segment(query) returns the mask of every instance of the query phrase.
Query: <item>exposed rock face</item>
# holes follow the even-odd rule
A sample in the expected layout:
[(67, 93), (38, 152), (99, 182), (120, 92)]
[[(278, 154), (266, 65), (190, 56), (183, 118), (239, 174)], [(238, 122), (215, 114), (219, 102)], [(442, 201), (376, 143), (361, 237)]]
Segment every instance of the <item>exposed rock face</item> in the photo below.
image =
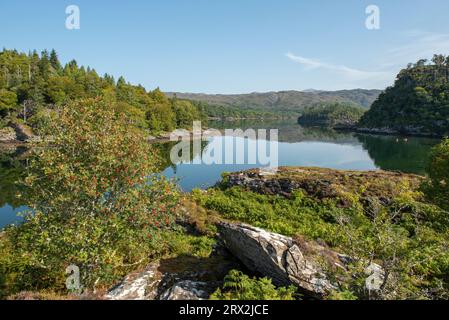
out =
[(226, 246), (248, 269), (273, 279), (273, 283), (280, 286), (287, 286), (293, 284), (305, 290), (313, 295), (322, 295), (334, 289), (334, 285), (325, 276), (319, 260), (323, 258), (328, 262), (332, 263), (334, 267), (344, 268), (344, 263), (349, 258), (331, 251), (317, 244), (305, 243), (299, 245), (292, 238), (270, 232), (244, 224), (232, 224), (223, 222), (218, 225), (220, 235)]
[(135, 273), (127, 276), (118, 286), (109, 291), (105, 298), (112, 300), (143, 300), (148, 299), (155, 298), (156, 294), (153, 289), (161, 280), (157, 272), (158, 265), (159, 264), (155, 263), (150, 265), (143, 271), (139, 273)]
[(207, 299), (221, 284), (221, 282), (229, 270), (236, 267), (235, 261), (226, 259), (227, 257), (214, 256), (206, 259), (201, 259), (193, 257), (180, 257), (158, 261), (150, 264), (143, 271), (134, 273), (129, 275), (118, 285), (114, 288), (110, 290), (104, 298), (110, 300), (194, 300)]
[(17, 136), (15, 130), (9, 127), (6, 128), (0, 130), (0, 142), (5, 142), (5, 143), (17, 141)]
[(31, 141), (35, 139), (36, 139), (30, 127), (27, 126), (23, 124), (11, 124), (11, 126), (15, 131), (17, 138), (20, 141)]
[[(381, 127), (377, 128), (363, 127), (355, 127), (354, 131), (362, 133), (376, 134), (383, 135), (402, 135), (422, 137), (442, 138), (446, 135), (439, 133), (430, 131), (420, 126), (406, 125), (408, 126), (390, 127)], [(438, 128), (438, 131), (445, 130), (447, 126), (444, 121), (435, 121), (431, 127)]]
[(189, 280), (184, 280), (177, 283), (167, 290), (160, 296), (160, 300), (201, 300), (208, 299), (212, 292), (211, 289), (211, 283), (205, 282), (197, 282)]
[(341, 207), (348, 205), (344, 201), (344, 194), (358, 192), (362, 187), (366, 186), (365, 190), (361, 197), (369, 201), (374, 198), (378, 199), (381, 203), (386, 204), (398, 195), (400, 188), (398, 187), (406, 181), (410, 184), (411, 189), (417, 189), (423, 178), (415, 175), (395, 172), (380, 171), (354, 171), (336, 170), (320, 168), (303, 168), (299, 167), (291, 168), (281, 166), (275, 174), (264, 174), (260, 169), (256, 169), (229, 174), (222, 183), (227, 188), (239, 186), (261, 194), (278, 195), (290, 197), (294, 191), (302, 190), (307, 195), (313, 197), (318, 200), (325, 199), (334, 199), (339, 198)]
[(34, 135), (30, 127), (23, 124), (16, 124), (10, 123), (8, 127), (0, 130), (0, 142), (7, 143), (19, 143), (37, 141), (40, 139), (39, 137)]

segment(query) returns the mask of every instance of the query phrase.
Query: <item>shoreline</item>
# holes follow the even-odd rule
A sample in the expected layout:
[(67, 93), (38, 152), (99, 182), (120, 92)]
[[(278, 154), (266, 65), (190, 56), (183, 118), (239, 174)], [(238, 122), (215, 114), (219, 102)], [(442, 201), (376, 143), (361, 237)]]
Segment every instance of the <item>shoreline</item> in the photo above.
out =
[(444, 139), (445, 135), (434, 134), (430, 133), (422, 133), (402, 132), (386, 128), (382, 129), (383, 128), (363, 128), (341, 127), (332, 127), (335, 131), (346, 132), (351, 132), (365, 134), (369, 134), (381, 136), (390, 136), (413, 137), (430, 138), (437, 139)]

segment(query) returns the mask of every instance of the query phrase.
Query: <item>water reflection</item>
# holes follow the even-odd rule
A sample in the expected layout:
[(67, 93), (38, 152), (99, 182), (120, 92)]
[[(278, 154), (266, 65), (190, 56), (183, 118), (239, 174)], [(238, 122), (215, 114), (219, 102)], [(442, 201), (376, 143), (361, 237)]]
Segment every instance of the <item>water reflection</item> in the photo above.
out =
[(406, 138), (402, 137), (369, 135), (356, 135), (357, 139), (362, 143), (364, 149), (368, 151), (370, 158), (373, 159), (376, 166), (385, 170), (398, 170), (403, 172), (414, 173), (424, 175), (426, 171), (426, 167), (428, 162), (429, 152), (432, 147), (439, 143), (439, 141), (435, 139), (411, 137)]
[[(208, 124), (209, 126), (220, 129), (231, 128), (240, 128), (244, 130), (250, 128), (257, 129), (261, 128), (268, 129), (279, 128), (279, 166), (301, 166), (322, 167), (339, 169), (366, 170), (379, 169), (399, 171), (424, 175), (430, 149), (440, 141), (433, 139), (413, 137), (405, 139), (400, 137), (357, 134), (346, 132), (338, 132), (329, 128), (311, 127), (302, 127), (291, 121), (273, 122), (260, 122), (243, 121), (237, 123), (221, 122)], [(189, 191), (193, 188), (205, 188), (214, 185), (220, 178), (222, 173), (243, 170), (262, 166), (258, 163), (243, 165), (239, 164), (229, 165), (222, 164), (210, 166), (202, 164), (194, 165), (179, 163), (174, 166), (167, 166), (164, 171), (164, 175), (177, 178), (183, 190)], [(207, 145), (203, 146), (202, 152), (194, 157), (204, 157), (208, 154), (207, 149), (223, 145), (223, 154), (226, 154), (225, 144), (222, 140), (229, 139), (222, 137), (209, 138)], [(165, 156), (169, 157), (169, 150)]]
[(21, 189), (17, 183), (23, 176), (25, 172), (28, 151), (26, 148), (8, 147), (0, 147), (0, 229), (4, 226), (22, 220), (16, 215), (26, 209), (23, 205), (23, 201), (16, 196)]
[[(377, 169), (394, 170), (424, 175), (430, 149), (440, 141), (423, 138), (404, 138), (388, 136), (379, 136), (338, 132), (327, 128), (304, 128), (291, 121), (260, 121), (254, 122), (244, 121), (237, 123), (210, 123), (208, 127), (221, 129), (230, 128), (279, 129), (279, 166), (309, 166), (360, 170)], [(175, 142), (155, 144), (161, 155), (159, 170), (167, 176), (177, 178), (182, 190), (189, 191), (193, 188), (206, 188), (215, 184), (221, 177), (221, 173), (243, 170), (260, 166), (260, 163), (250, 164), (189, 165), (184, 163), (172, 164), (170, 158), (170, 152)], [(16, 183), (24, 174), (26, 168), (27, 150), (23, 148), (0, 148), (0, 228), (15, 221), (19, 221), (16, 214), (24, 209), (22, 201), (15, 196), (19, 190)], [(194, 154), (194, 148), (190, 148), (191, 152), (190, 158), (199, 160), (207, 154), (209, 149), (221, 143), (225, 149), (224, 139), (230, 139), (221, 137), (213, 137), (201, 143), (201, 151)]]

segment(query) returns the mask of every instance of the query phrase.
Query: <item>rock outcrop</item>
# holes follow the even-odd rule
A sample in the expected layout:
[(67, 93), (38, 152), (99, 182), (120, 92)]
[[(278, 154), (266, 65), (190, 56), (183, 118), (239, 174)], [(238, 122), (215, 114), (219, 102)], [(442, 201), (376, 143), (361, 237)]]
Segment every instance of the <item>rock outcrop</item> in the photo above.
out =
[(32, 129), (24, 124), (10, 123), (9, 126), (0, 130), (0, 143), (20, 144), (26, 142), (30, 142), (39, 140), (39, 137), (33, 134)]
[(342, 207), (348, 205), (344, 202), (345, 194), (351, 194), (359, 192), (362, 188), (366, 190), (361, 194), (362, 199), (369, 201), (373, 199), (378, 199), (380, 203), (387, 204), (400, 193), (400, 186), (406, 181), (412, 189), (416, 189), (422, 181), (422, 177), (410, 174), (377, 170), (378, 171), (358, 171), (336, 170), (321, 168), (307, 168), (297, 167), (293, 168), (285, 167), (279, 167), (276, 173), (266, 174), (260, 169), (254, 169), (230, 174), (221, 183), (224, 187), (228, 188), (236, 186), (242, 187), (256, 193), (289, 197), (296, 191), (301, 191), (317, 200), (328, 199), (340, 199)]
[(33, 133), (31, 128), (26, 125), (22, 124), (10, 124), (10, 126), (14, 129), (18, 140), (23, 142), (30, 141), (37, 139), (36, 137)]
[(158, 261), (150, 264), (144, 270), (130, 274), (119, 284), (108, 292), (104, 298), (110, 300), (195, 300), (208, 299), (211, 294), (221, 285), (226, 274), (232, 269), (237, 267), (237, 263), (231, 257), (221, 256), (214, 256), (202, 259), (193, 257), (186, 257), (180, 256), (180, 257)]
[(339, 254), (317, 244), (307, 243), (296, 243), (292, 238), (270, 232), (244, 224), (234, 224), (222, 222), (218, 226), (220, 236), (228, 250), (230, 250), (248, 269), (259, 273), (272, 279), (274, 284), (281, 286), (295, 285), (303, 289), (313, 295), (322, 295), (330, 291), (336, 287), (327, 279), (324, 273), (322, 265), (324, 261), (332, 265), (332, 267), (343, 268), (348, 257)]
[(7, 128), (0, 129), (0, 142), (7, 143), (17, 141), (17, 137), (16, 133), (14, 129), (9, 127), (5, 127)]
[[(335, 284), (326, 277), (326, 271), (345, 271), (351, 261), (350, 257), (336, 252), (318, 243), (301, 239), (295, 239), (243, 224), (236, 224), (221, 222), (218, 226), (220, 236), (228, 250), (232, 253), (249, 269), (272, 279), (274, 284), (281, 286), (295, 285), (311, 296), (320, 297), (336, 288)], [(383, 279), (383, 271), (377, 264), (371, 264), (367, 269), (370, 275), (377, 273), (372, 278)]]
[(187, 280), (183, 280), (176, 283), (170, 288), (160, 295), (160, 300), (201, 300), (208, 299), (211, 294), (214, 290), (210, 289), (214, 289), (211, 283), (207, 282), (203, 282)]

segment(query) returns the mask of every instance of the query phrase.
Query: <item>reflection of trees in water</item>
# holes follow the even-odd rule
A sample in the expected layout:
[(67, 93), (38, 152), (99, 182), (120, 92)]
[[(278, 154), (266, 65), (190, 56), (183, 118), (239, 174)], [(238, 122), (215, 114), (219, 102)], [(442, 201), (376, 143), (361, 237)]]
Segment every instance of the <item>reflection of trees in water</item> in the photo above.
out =
[[(161, 172), (168, 168), (172, 168), (175, 174), (177, 169), (177, 164), (173, 164), (170, 158), (171, 149), (180, 142), (164, 142), (162, 143), (156, 143), (152, 145), (159, 151), (159, 153), (161, 160), (158, 169)], [(203, 151), (209, 143), (208, 141), (201, 141), (201, 145), (200, 152), (194, 153), (193, 142), (191, 142), (190, 147), (190, 159), (193, 160), (196, 156), (201, 155)]]
[(239, 128), (243, 130), (250, 129), (279, 129), (279, 142), (283, 142), (292, 143), (304, 141), (315, 141), (337, 143), (358, 143), (358, 141), (354, 134), (349, 132), (339, 132), (327, 127), (305, 126), (300, 126), (295, 120), (289, 119), (291, 120), (267, 120), (263, 121), (245, 120), (228, 122), (230, 121), (209, 121), (209, 127), (219, 129), (219, 130), (228, 129)]
[(333, 143), (362, 145), (379, 168), (386, 170), (394, 170), (419, 174), (425, 174), (430, 149), (440, 142), (435, 139), (412, 137), (406, 139), (395, 136), (386, 136), (362, 134), (356, 134), (349, 132), (340, 132), (327, 127), (305, 126), (301, 126), (292, 120), (278, 121), (249, 121), (229, 122), (211, 122), (208, 126), (213, 127), (217, 126), (218, 129), (239, 127), (242, 129), (246, 129), (250, 128), (257, 129), (261, 128), (266, 129), (275, 128), (279, 129), (279, 142), (291, 142), (312, 141)]
[(428, 162), (430, 149), (440, 142), (435, 139), (413, 137), (405, 138), (393, 136), (382, 136), (362, 134), (357, 134), (356, 136), (368, 153), (378, 167), (385, 170), (394, 170), (419, 174), (425, 174), (426, 167)]
[(358, 142), (357, 138), (355, 137), (353, 133), (345, 132), (340, 132), (336, 131), (331, 128), (327, 127), (313, 127), (301, 126), (297, 125), (296, 127), (288, 128), (281, 128), (279, 133), (281, 142), (292, 142), (311, 141), (324, 142), (346, 144), (357, 144)]
[(17, 197), (17, 193), (21, 191), (19, 186), (17, 183), (24, 175), (26, 167), (26, 158), (27, 148), (7, 148), (9, 149), (0, 148), (0, 208), (8, 204), (15, 208), (19, 207), (23, 205), (23, 201)]
[[(23, 193), (23, 191), (17, 183), (25, 174), (27, 159), (29, 155), (29, 149), (20, 147), (18, 148), (14, 147), (8, 148), (0, 147), (0, 208), (8, 204), (15, 208), (22, 206), (23, 202), (20, 198), (16, 198), (19, 191)], [(160, 152), (161, 160), (158, 168), (161, 172), (170, 167), (176, 172), (176, 164), (172, 164), (170, 158), (170, 152), (172, 148), (177, 142), (169, 142), (163, 143), (154, 144), (155, 148)], [(201, 153), (208, 144), (207, 140), (201, 143)], [(193, 153), (193, 148), (191, 145), (191, 159), (198, 155)]]

